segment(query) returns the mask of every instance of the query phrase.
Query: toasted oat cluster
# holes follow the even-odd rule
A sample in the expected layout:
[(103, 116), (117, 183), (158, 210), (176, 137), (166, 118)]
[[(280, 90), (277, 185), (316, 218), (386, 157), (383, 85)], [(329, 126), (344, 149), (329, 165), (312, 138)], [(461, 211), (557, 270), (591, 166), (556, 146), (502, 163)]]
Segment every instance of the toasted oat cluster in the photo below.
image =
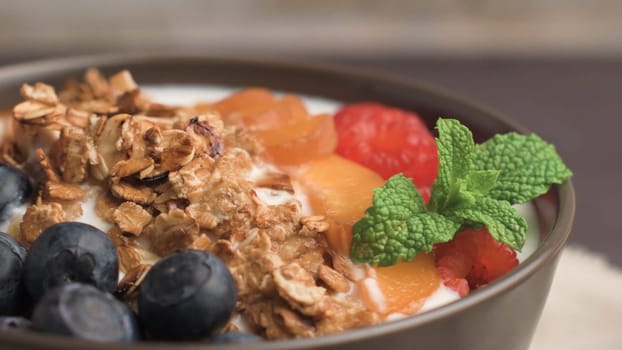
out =
[[(96, 69), (85, 72), (84, 82), (70, 81), (58, 94), (52, 86), (41, 83), (23, 85), (21, 91), (24, 101), (14, 107), (12, 131), (7, 134), (0, 150), (0, 160), (23, 169), (39, 182), (36, 198), (22, 217), (12, 222), (8, 231), (26, 246), (30, 245), (44, 229), (59, 222), (70, 221), (85, 215), (87, 198), (95, 198), (95, 215), (108, 224), (108, 234), (116, 245), (124, 278), (119, 284), (118, 295), (131, 305), (135, 302), (139, 285), (152, 263), (159, 258), (181, 248), (203, 249), (216, 254), (226, 263), (235, 279), (238, 291), (237, 317), (251, 330), (269, 339), (315, 336), (376, 323), (378, 318), (350, 293), (355, 278), (348, 259), (337, 254), (328, 247), (323, 233), (328, 229), (328, 222), (322, 216), (303, 216), (299, 202), (293, 200), (280, 204), (268, 204), (259, 197), (256, 190), (262, 188), (294, 193), (291, 179), (261, 161), (262, 147), (240, 127), (225, 124), (217, 113), (198, 113), (191, 107), (175, 107), (152, 102), (139, 89), (129, 72), (123, 71), (107, 79)], [(259, 176), (248, 176), (255, 169), (264, 169)], [(241, 322), (232, 323), (227, 327), (234, 330)]]

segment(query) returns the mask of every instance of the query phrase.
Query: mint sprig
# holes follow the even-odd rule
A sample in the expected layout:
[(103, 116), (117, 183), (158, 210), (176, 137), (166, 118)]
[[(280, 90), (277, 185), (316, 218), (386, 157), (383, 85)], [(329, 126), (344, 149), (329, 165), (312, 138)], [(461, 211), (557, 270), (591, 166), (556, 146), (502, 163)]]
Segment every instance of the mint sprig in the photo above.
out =
[(546, 192), (552, 184), (560, 184), (572, 175), (552, 146), (536, 136), (511, 133), (495, 136), (482, 144), (476, 145), (469, 129), (456, 120), (440, 118), (437, 123), (438, 136), (439, 168), (429, 204), (425, 206), (418, 191), (411, 181), (400, 174), (393, 176), (381, 187), (375, 190), (371, 207), (367, 209), (364, 217), (353, 226), (353, 239), (350, 255), (354, 262), (363, 262), (385, 266), (394, 264), (400, 259), (409, 261), (419, 253), (432, 251), (433, 244), (450, 241), (458, 231), (464, 228), (486, 226), (494, 238), (517, 250), (522, 249), (528, 224), (511, 205), (526, 202)]
[(365, 217), (353, 225), (353, 242), (350, 253), (351, 257), (358, 262), (367, 262), (384, 266), (395, 264), (399, 258), (410, 260), (416, 256), (418, 252), (431, 250), (434, 243), (451, 239), (460, 225), (456, 222), (436, 213), (427, 211), (420, 194), (410, 179), (399, 174), (390, 178), (382, 187), (375, 189), (373, 199), (373, 206), (367, 209)]

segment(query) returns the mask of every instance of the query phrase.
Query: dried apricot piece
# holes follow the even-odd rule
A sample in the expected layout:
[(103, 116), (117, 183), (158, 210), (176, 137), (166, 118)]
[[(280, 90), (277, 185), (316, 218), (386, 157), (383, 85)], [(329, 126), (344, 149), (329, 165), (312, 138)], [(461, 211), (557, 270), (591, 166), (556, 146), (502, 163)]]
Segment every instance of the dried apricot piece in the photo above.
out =
[(239, 91), (211, 105), (212, 109), (220, 113), (226, 121), (233, 120), (237, 120), (240, 112), (245, 110), (249, 113), (254, 108), (256, 108), (274, 103), (276, 99), (273, 94), (269, 90), (262, 88), (248, 88)]
[(268, 158), (273, 162), (277, 164), (299, 164), (310, 160), (314, 158), (332, 153), (335, 149), (337, 142), (337, 138), (332, 117), (329, 115), (321, 115), (305, 119), (300, 119), (293, 123), (287, 124), (280, 127), (263, 130), (256, 130), (251, 133), (265, 146)]
[(302, 120), (311, 118), (303, 102), (298, 96), (292, 95), (286, 95), (272, 105), (264, 105), (264, 109), (260, 111), (257, 108), (254, 112), (244, 111), (240, 113), (242, 124), (251, 130), (263, 130), (276, 128), (280, 128), (288, 124), (292, 124)]

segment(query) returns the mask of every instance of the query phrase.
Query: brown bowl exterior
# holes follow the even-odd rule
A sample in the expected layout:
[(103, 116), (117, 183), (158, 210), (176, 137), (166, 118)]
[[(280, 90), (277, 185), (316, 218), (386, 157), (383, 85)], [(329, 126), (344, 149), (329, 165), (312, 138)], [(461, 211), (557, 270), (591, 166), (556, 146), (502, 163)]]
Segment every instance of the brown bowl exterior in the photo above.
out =
[[(9, 107), (20, 100), (18, 93), (21, 83), (43, 81), (59, 86), (69, 77), (80, 77), (86, 68), (97, 67), (108, 75), (129, 68), (138, 84), (182, 84), (238, 86), (263, 86), (273, 89), (323, 97), (345, 102), (374, 101), (419, 112), (431, 127), (438, 116), (457, 118), (473, 129), (476, 140), (483, 141), (493, 134), (516, 130), (523, 133), (528, 131), (498, 114), (468, 101), (418, 83), (398, 78), (323, 65), (195, 56), (165, 56), (140, 54), (136, 55), (85, 57), (44, 61), (0, 68), (0, 107)], [(395, 350), (403, 349), (524, 350), (528, 348), (548, 294), (560, 252), (570, 232), (574, 216), (575, 202), (573, 184), (569, 181), (560, 186), (554, 186), (549, 193), (534, 201), (541, 229), (540, 245), (534, 254), (508, 275), (456, 302), (412, 317), (379, 325), (311, 339), (265, 342), (233, 346), (246, 349), (321, 349), (376, 350), (385, 347)], [(218, 346), (196, 343), (93, 344), (65, 338), (27, 332), (8, 332), (0, 332), (0, 350), (19, 349), (37, 350), (50, 349), (113, 349), (124, 350), (153, 349), (169, 350), (194, 349), (230, 349), (232, 346)]]

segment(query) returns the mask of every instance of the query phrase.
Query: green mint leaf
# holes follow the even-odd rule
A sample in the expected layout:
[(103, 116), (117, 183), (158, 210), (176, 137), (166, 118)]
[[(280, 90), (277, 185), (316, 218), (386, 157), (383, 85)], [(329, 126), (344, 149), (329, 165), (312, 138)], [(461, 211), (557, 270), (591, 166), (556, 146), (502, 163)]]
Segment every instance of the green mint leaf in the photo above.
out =
[(487, 195), (489, 191), (493, 188), (496, 182), (499, 172), (497, 171), (483, 170), (485, 171), (470, 171), (463, 177), (465, 178), (457, 179), (455, 187), (456, 189), (452, 194), (452, 198), (446, 206), (437, 210), (440, 212), (445, 214), (456, 208), (460, 208), (469, 207), (475, 205), (477, 200), (483, 196)]
[(389, 179), (383, 187), (375, 190), (372, 207), (368, 208), (364, 217), (353, 226), (353, 239), (350, 254), (353, 261), (377, 264), (382, 266), (395, 264), (399, 259), (410, 260), (421, 252), (429, 252), (434, 244), (449, 241), (460, 228), (486, 226), (494, 238), (517, 250), (522, 249), (528, 224), (511, 205), (528, 201), (546, 192), (551, 184), (564, 182), (572, 173), (563, 163), (553, 147), (535, 135), (527, 136), (512, 133), (496, 136), (480, 145), (475, 145), (470, 131), (456, 120), (440, 118), (437, 123), (438, 134), (439, 171), (433, 187), (430, 203), (426, 207), (411, 181), (400, 174)]
[(481, 224), (487, 227), (492, 236), (498, 241), (502, 242), (519, 251), (523, 246), (527, 229), (527, 223), (510, 204), (509, 202), (486, 197), (481, 197), (474, 205), (469, 207), (456, 209), (447, 215), (456, 221), (465, 223), (465, 226), (472, 226), (473, 223)]
[(411, 179), (406, 178), (403, 174), (400, 173), (388, 179), (383, 186), (374, 190), (373, 203), (375, 208), (381, 208), (384, 210), (396, 210), (399, 212), (406, 212), (411, 215), (426, 211), (421, 195), (413, 184)]
[(485, 196), (495, 187), (497, 180), (499, 176), (499, 171), (495, 170), (474, 170), (468, 172), (465, 177), (463, 188), (463, 191), (467, 191), (480, 196)]
[(513, 132), (507, 134), (497, 135), (476, 147), (471, 157), (472, 169), (477, 170), (499, 170), (499, 175), (496, 185), (490, 191), (489, 196), (496, 199), (506, 200), (513, 204), (526, 202), (546, 192), (552, 184), (559, 184), (572, 175), (571, 171), (567, 168), (557, 153), (554, 146), (547, 143), (535, 135), (521, 135)]
[(429, 212), (416, 215), (406, 222), (412, 237), (404, 242), (409, 248), (408, 255), (404, 256), (406, 261), (412, 260), (418, 252), (429, 252), (433, 249), (433, 244), (446, 242), (452, 239), (455, 234), (460, 227), (460, 223), (455, 222), (440, 214)]
[(367, 209), (364, 217), (353, 226), (353, 241), (350, 253), (351, 258), (355, 261), (363, 262), (391, 264), (387, 261), (396, 261), (403, 254), (407, 254), (402, 250), (397, 248), (398, 242), (402, 237), (407, 238), (408, 236), (406, 221), (417, 214), (425, 212), (425, 206), (421, 197), (410, 179), (399, 174), (388, 179), (382, 187), (375, 189), (373, 199), (373, 205)]
[(435, 211), (442, 212), (445, 207), (455, 205), (454, 201), (460, 199), (457, 195), (460, 190), (460, 185), (458, 181), (468, 172), (470, 165), (470, 156), (475, 147), (472, 135), (469, 129), (456, 120), (452, 119), (438, 119), (436, 127), (439, 135), (436, 141), (439, 155), (439, 168), (437, 178), (431, 191), (432, 195), (429, 207), (431, 211)]
[(431, 251), (434, 243), (446, 242), (453, 238), (460, 224), (450, 220), (444, 216), (436, 213), (419, 213), (413, 216), (402, 216), (382, 215), (389, 213), (375, 212), (368, 214), (353, 226), (353, 241), (350, 256), (354, 262), (364, 262), (381, 266), (388, 266), (393, 265), (401, 259), (408, 261), (412, 260), (418, 253)]

